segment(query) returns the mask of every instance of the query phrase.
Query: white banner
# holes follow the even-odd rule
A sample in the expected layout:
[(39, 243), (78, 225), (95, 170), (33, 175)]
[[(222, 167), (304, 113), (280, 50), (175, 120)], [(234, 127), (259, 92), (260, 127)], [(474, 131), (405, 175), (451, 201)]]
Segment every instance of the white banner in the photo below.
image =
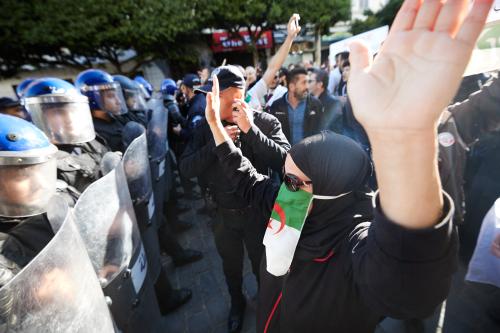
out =
[(370, 49), (373, 55), (378, 52), (383, 42), (386, 38), (388, 34), (389, 28), (388, 26), (384, 26), (379, 28), (368, 31), (343, 40), (335, 43), (330, 44), (329, 48), (330, 52), (329, 56), (330, 62), (333, 62), (335, 55), (341, 52), (349, 51), (349, 43), (355, 40), (360, 40), (364, 42)]
[(479, 38), (467, 68), (464, 74), (466, 76), (500, 69), (500, 0), (496, 0), (493, 6), (487, 21), (487, 23)]

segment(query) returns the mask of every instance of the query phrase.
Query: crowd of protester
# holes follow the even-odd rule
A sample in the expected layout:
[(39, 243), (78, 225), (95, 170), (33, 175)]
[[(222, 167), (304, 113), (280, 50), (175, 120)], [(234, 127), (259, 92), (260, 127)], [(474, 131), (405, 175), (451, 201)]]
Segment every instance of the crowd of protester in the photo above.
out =
[[(406, 0), (383, 47), (373, 59), (365, 45), (356, 42), (321, 67), (309, 62), (284, 66), (291, 47), (300, 30), (297, 13), (289, 19), (286, 39), (264, 68), (238, 65), (206, 66), (177, 80), (167, 77), (156, 91), (144, 77), (130, 78), (96, 69), (85, 70), (76, 77), (74, 85), (57, 78), (30, 78), (17, 85), (18, 100), (0, 97), (0, 217), (2, 228), (0, 266), (0, 325), (15, 331), (25, 331), (28, 324), (33, 331), (59, 331), (52, 325), (70, 325), (57, 303), (73, 308), (81, 295), (63, 283), (30, 287), (41, 304), (24, 308), (8, 287), (30, 276), (22, 268), (41, 265), (38, 254), (71, 227), (54, 222), (69, 206), (95, 274), (96, 296), (110, 308), (110, 316), (102, 320), (124, 332), (163, 331), (158, 319), (189, 302), (192, 290), (172, 287), (161, 257), (168, 254), (177, 268), (202, 259), (204, 253), (180, 246), (177, 234), (197, 226), (178, 217), (190, 208), (185, 201), (202, 200), (203, 206), (195, 213), (209, 216), (230, 299), (226, 330), (238, 333), (242, 328), (248, 301), (243, 292), (243, 263), (247, 255), (257, 282), (257, 332), (383, 332), (390, 319), (397, 323), (394, 332), (496, 332), (500, 331), (500, 86), (498, 73), (482, 73), (481, 80), (461, 78), (492, 1), (475, 1), (467, 16), (467, 0), (447, 1), (438, 8), (434, 2)], [(43, 306), (56, 312), (50, 322), (27, 320)], [(56, 274), (56, 281), (64, 281), (64, 264), (54, 261), (44, 274)], [(93, 323), (83, 320), (79, 331), (88, 331)], [(54, 213), (54, 196), (59, 198), (58, 212)], [(94, 232), (102, 225), (109, 225), (104, 231)]]

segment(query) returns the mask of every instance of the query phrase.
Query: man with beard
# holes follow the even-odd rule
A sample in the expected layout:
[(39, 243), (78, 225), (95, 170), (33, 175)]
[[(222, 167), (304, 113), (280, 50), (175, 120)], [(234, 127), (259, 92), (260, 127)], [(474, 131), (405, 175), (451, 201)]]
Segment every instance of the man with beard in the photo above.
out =
[(287, 78), (288, 88), (288, 93), (273, 103), (270, 109), (270, 113), (276, 117), (281, 123), (285, 135), (289, 142), (293, 145), (306, 137), (319, 133), (321, 130), (326, 129), (324, 119), (324, 110), (323, 106), (319, 100), (308, 93), (307, 80), (308, 73), (304, 68), (298, 67), (290, 71)]

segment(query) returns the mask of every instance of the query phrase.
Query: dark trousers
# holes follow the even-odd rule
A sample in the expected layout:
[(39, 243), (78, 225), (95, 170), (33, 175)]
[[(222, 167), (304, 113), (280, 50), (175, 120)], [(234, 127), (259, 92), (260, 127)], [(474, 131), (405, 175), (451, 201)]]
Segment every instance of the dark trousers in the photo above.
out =
[(253, 272), (259, 282), (259, 264), (263, 253), (264, 247), (262, 243), (265, 229), (262, 215), (256, 213), (250, 208), (232, 210), (228, 209), (218, 208), (216, 222), (213, 227), (214, 231), (215, 241), (218, 252), (222, 259), (224, 273), (233, 308), (234, 307), (242, 307), (245, 301), (242, 291), (243, 276), (244, 245), (246, 247)]

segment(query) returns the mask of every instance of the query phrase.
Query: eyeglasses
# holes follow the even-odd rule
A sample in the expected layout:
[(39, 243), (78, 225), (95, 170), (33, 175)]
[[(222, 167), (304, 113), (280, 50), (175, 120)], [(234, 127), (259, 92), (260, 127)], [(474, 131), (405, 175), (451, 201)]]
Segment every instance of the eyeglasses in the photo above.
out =
[(311, 83), (316, 82), (316, 80), (309, 79), (307, 82), (310, 84)]
[(288, 190), (292, 192), (297, 192), (300, 188), (302, 186), (306, 186), (312, 184), (312, 181), (304, 181), (292, 174), (286, 173), (284, 175), (284, 183)]

